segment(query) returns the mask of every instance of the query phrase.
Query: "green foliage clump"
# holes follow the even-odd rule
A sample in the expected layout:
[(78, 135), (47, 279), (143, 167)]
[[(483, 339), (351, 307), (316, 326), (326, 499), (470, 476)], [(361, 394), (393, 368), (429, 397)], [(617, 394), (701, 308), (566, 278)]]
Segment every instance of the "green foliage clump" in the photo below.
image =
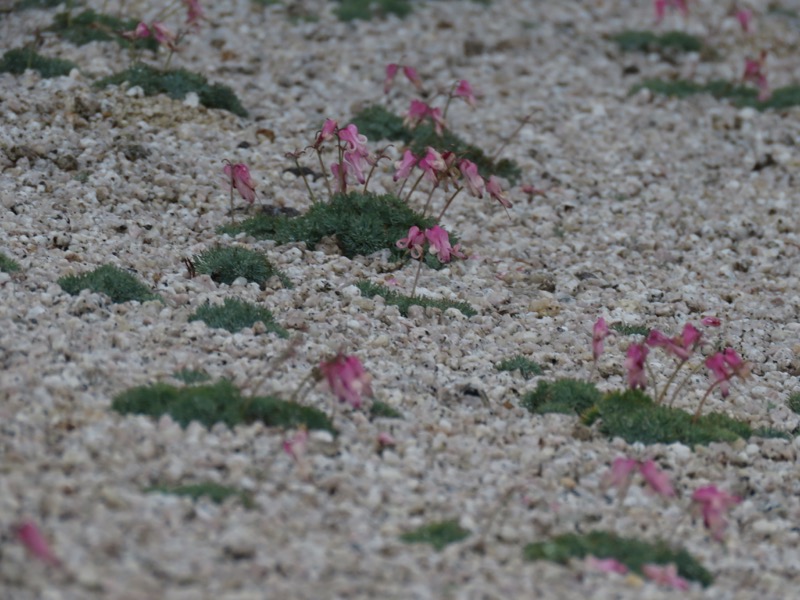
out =
[(197, 273), (208, 274), (215, 282), (231, 285), (238, 277), (243, 277), (249, 281), (257, 283), (263, 288), (268, 280), (273, 276), (279, 277), (283, 285), (288, 288), (292, 287), (291, 283), (285, 275), (275, 268), (263, 253), (237, 246), (230, 247), (215, 247), (193, 257), (193, 262)]
[(284, 338), (288, 337), (288, 333), (274, 321), (274, 317), (268, 309), (237, 299), (227, 298), (222, 306), (213, 306), (207, 302), (196, 310), (194, 314), (189, 317), (188, 321), (203, 320), (210, 328), (221, 328), (234, 333), (246, 327), (251, 327), (258, 321), (263, 322), (267, 331), (275, 333), (280, 337)]
[(233, 487), (227, 486), (212, 482), (204, 482), (206, 483), (191, 484), (179, 486), (175, 486), (159, 485), (150, 487), (146, 491), (152, 493), (168, 494), (182, 496), (187, 496), (195, 501), (202, 497), (206, 497), (216, 504), (220, 504), (230, 497), (234, 497), (241, 501), (243, 506), (249, 508), (253, 508), (253, 501), (251, 496), (246, 492)]
[(512, 358), (502, 361), (495, 366), (498, 371), (512, 371), (519, 370), (521, 375), (526, 379), (543, 374), (543, 369), (541, 365), (521, 355), (518, 355)]
[(205, 371), (199, 370), (193, 370), (185, 368), (172, 374), (174, 378), (186, 384), (190, 384), (203, 383), (210, 380), (212, 378)]
[(762, 111), (769, 109), (781, 110), (795, 106), (800, 106), (800, 85), (792, 85), (774, 89), (770, 98), (764, 101), (758, 101), (758, 91), (753, 88), (722, 80), (715, 80), (705, 84), (701, 84), (686, 80), (678, 80), (670, 81), (654, 79), (648, 79), (632, 88), (630, 93), (635, 93), (642, 89), (647, 89), (657, 94), (680, 98), (685, 98), (692, 95), (707, 93), (718, 99), (729, 99), (736, 107), (752, 107)]
[(623, 51), (652, 52), (660, 51), (699, 52), (703, 46), (702, 40), (696, 36), (679, 31), (671, 31), (659, 35), (647, 30), (627, 30), (612, 36), (612, 40), (617, 43), (618, 47)]
[(401, 535), (400, 540), (406, 543), (426, 543), (432, 545), (436, 551), (440, 551), (449, 544), (461, 541), (469, 536), (471, 532), (461, 527), (457, 520), (447, 520), (422, 526), (415, 530)]
[[(325, 237), (335, 236), (337, 244), (343, 255), (349, 258), (360, 255), (367, 255), (383, 249), (390, 249), (396, 258), (403, 254), (396, 246), (396, 241), (406, 236), (410, 227), (415, 225), (423, 229), (431, 227), (435, 224), (434, 218), (426, 218), (415, 212), (396, 196), (390, 195), (378, 196), (372, 193), (351, 192), (346, 194), (335, 194), (329, 203), (315, 203), (308, 212), (298, 217), (261, 214), (238, 224), (221, 227), (220, 232), (233, 235), (244, 232), (258, 239), (271, 239), (280, 244), (303, 241), (311, 249)], [(435, 268), (442, 265), (432, 254), (429, 264)], [(455, 244), (457, 240), (451, 235), (451, 243)]]
[(527, 393), (522, 399), (521, 404), (531, 412), (537, 414), (553, 413), (574, 414), (581, 414), (590, 409), (602, 399), (602, 393), (591, 383), (573, 379), (560, 379), (553, 382), (539, 381), (535, 390)]
[(795, 413), (800, 414), (800, 393), (795, 393), (790, 396), (787, 403), (789, 408)]
[(494, 162), (482, 149), (468, 143), (449, 130), (444, 130), (442, 135), (437, 134), (434, 126), (428, 123), (423, 123), (412, 129), (404, 126), (402, 118), (380, 106), (374, 105), (363, 110), (353, 117), (352, 121), (367, 138), (376, 140), (385, 139), (406, 143), (415, 155), (423, 155), (428, 145), (440, 152), (451, 151), (459, 157), (468, 159), (476, 164), (481, 175), (486, 178), (495, 175), (505, 178), (513, 185), (521, 178), (521, 170), (515, 161), (504, 159)]
[(30, 47), (7, 50), (0, 61), (0, 72), (6, 72), (19, 75), (23, 73), (27, 69), (37, 70), (43, 78), (50, 78), (68, 75), (72, 69), (77, 68), (76, 64), (70, 61), (60, 59), (43, 57)]
[(152, 37), (132, 42), (118, 34), (122, 32), (134, 30), (139, 22), (134, 19), (121, 19), (108, 15), (97, 13), (91, 9), (74, 16), (70, 12), (60, 13), (55, 16), (53, 24), (49, 29), (63, 39), (80, 46), (93, 42), (115, 41), (121, 46), (127, 48), (132, 47), (156, 51), (158, 47), (157, 41)]
[(61, 277), (57, 283), (68, 293), (72, 295), (78, 295), (82, 289), (88, 289), (95, 292), (106, 294), (115, 303), (122, 303), (132, 301), (144, 302), (151, 300), (161, 300), (160, 296), (154, 293), (145, 285), (127, 271), (112, 265), (105, 265), (85, 274)]
[(43, 10), (55, 8), (64, 3), (64, 0), (18, 0), (13, 6), (13, 11), (23, 11), (36, 9)]
[(96, 82), (94, 86), (100, 88), (110, 85), (119, 85), (127, 81), (131, 86), (140, 86), (146, 95), (150, 96), (163, 93), (174, 99), (183, 99), (190, 92), (195, 92), (201, 104), (208, 108), (226, 110), (244, 118), (248, 114), (231, 88), (225, 85), (217, 84), (210, 85), (204, 76), (183, 69), (169, 70), (162, 70), (142, 63), (138, 63), (123, 71), (104, 78)]
[(408, 15), (412, 10), (411, 3), (407, 0), (337, 0), (339, 5), (334, 11), (335, 15), (342, 21), (346, 22), (356, 20), (369, 20), (374, 17), (383, 17), (392, 14), (402, 18)]
[(645, 337), (649, 336), (650, 328), (638, 325), (627, 325), (623, 323), (615, 323), (611, 325), (611, 329), (622, 335), (631, 336), (639, 335)]
[(662, 541), (650, 543), (633, 538), (625, 538), (603, 531), (597, 531), (584, 534), (564, 534), (543, 542), (528, 544), (523, 550), (525, 559), (530, 561), (545, 560), (565, 564), (571, 559), (581, 559), (590, 555), (600, 559), (611, 558), (615, 559), (636, 573), (643, 575), (642, 568), (647, 564), (675, 564), (679, 575), (685, 579), (697, 582), (706, 587), (713, 582), (713, 577), (693, 556), (683, 549), (674, 549)]
[(270, 427), (294, 428), (302, 425), (313, 430), (327, 430), (335, 434), (332, 423), (327, 415), (315, 408), (303, 406), (294, 402), (285, 401), (273, 396), (245, 398), (229, 381), (223, 379), (213, 384), (181, 387), (160, 383), (132, 388), (115, 397), (112, 403), (112, 409), (122, 414), (139, 414), (157, 418), (167, 414), (184, 428), (195, 420), (209, 428), (218, 423), (223, 423), (229, 427), (259, 421)]
[(652, 399), (640, 390), (628, 390), (608, 393), (596, 405), (596, 410), (588, 411), (584, 416), (584, 423), (590, 425), (599, 419), (601, 432), (610, 437), (620, 437), (629, 443), (639, 442), (646, 444), (681, 442), (689, 447), (698, 444), (706, 445), (712, 442), (732, 442), (739, 438), (748, 439), (753, 433), (748, 424), (719, 413), (704, 414), (695, 422), (692, 414), (682, 410), (661, 405), (656, 405)]
[(2, 253), (0, 253), (0, 271), (10, 273), (19, 271), (20, 267), (18, 263), (14, 260)]
[(370, 408), (370, 416), (373, 418), (378, 418), (401, 419), (403, 418), (402, 414), (386, 403), (379, 401), (373, 401), (373, 402)]
[(377, 295), (383, 297), (388, 305), (392, 305), (397, 306), (402, 316), (408, 316), (408, 310), (413, 305), (438, 308), (443, 311), (449, 308), (454, 308), (458, 310), (468, 317), (478, 314), (468, 303), (455, 301), (441, 300), (416, 296), (413, 297), (404, 295), (377, 284), (364, 280), (355, 283), (364, 297), (372, 298)]

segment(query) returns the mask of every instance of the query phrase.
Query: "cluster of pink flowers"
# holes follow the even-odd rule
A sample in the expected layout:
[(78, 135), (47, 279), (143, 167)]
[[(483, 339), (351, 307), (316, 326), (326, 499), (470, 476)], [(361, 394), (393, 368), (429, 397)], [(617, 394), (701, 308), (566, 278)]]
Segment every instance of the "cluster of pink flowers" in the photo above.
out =
[(140, 22), (134, 30), (122, 33), (122, 36), (131, 41), (145, 39), (151, 36), (160, 44), (173, 52), (177, 49), (178, 41), (178, 36), (171, 31), (160, 22), (154, 21), (148, 26), (145, 22)]
[[(642, 572), (647, 578), (655, 583), (678, 590), (688, 590), (689, 586), (689, 582), (678, 575), (677, 567), (673, 562), (665, 565), (655, 564), (647, 564), (642, 567)], [(627, 574), (629, 570), (626, 565), (614, 558), (606, 558), (600, 559), (593, 556), (588, 556), (585, 561), (588, 568), (607, 573), (614, 573), (622, 575)]]
[(441, 108), (435, 108), (420, 100), (415, 99), (411, 101), (409, 109), (404, 115), (403, 125), (414, 128), (428, 118), (434, 123), (436, 134), (441, 135), (446, 127), (442, 110)]
[(406, 77), (419, 92), (423, 90), (422, 82), (415, 68), (405, 65), (400, 65), (395, 63), (387, 64), (385, 71), (384, 90), (384, 94), (388, 94), (392, 87), (396, 76), (400, 68)]
[(741, 502), (740, 498), (718, 489), (714, 484), (696, 489), (692, 496), (692, 500), (695, 511), (702, 515), (705, 527), (711, 532), (713, 538), (718, 541), (722, 541), (724, 532), (727, 527), (727, 522), (725, 518), (725, 513)]
[(372, 396), (371, 383), (371, 377), (365, 370), (359, 359), (353, 355), (346, 355), (339, 353), (332, 359), (320, 362), (319, 369), (322, 375), (326, 380), (331, 390), (341, 403), (346, 403), (355, 408), (359, 408), (363, 402), (363, 395)]
[(327, 118), (312, 147), (319, 153), (324, 143), (330, 140), (337, 140), (339, 152), (339, 160), (330, 165), (330, 169), (337, 183), (337, 191), (345, 193), (349, 182), (354, 178), (362, 185), (368, 180), (365, 172), (370, 166), (375, 166), (377, 159), (369, 152), (366, 136), (359, 134), (357, 126), (352, 123), (343, 128), (339, 128), (337, 122)]
[(684, 18), (688, 17), (689, 11), (688, 4), (688, 0), (653, 0), (653, 5), (656, 22), (659, 23), (665, 18), (667, 9), (677, 9)]
[(450, 262), (452, 255), (464, 260), (465, 256), (460, 249), (460, 244), (451, 247), (448, 233), (438, 225), (436, 225), (422, 232), (417, 226), (413, 226), (409, 229), (407, 237), (399, 239), (396, 243), (397, 248), (409, 250), (412, 258), (419, 259), (423, 256), (425, 243), (429, 243), (429, 251), (436, 256), (442, 264)]
[(765, 102), (771, 98), (772, 92), (768, 83), (766, 73), (766, 64), (767, 52), (762, 49), (758, 59), (746, 58), (744, 72), (742, 78), (742, 82), (751, 82), (755, 84), (758, 89), (758, 101)]
[(639, 472), (650, 490), (664, 498), (675, 497), (675, 492), (666, 473), (660, 470), (653, 460), (640, 461), (635, 459), (621, 457), (614, 460), (610, 470), (602, 479), (601, 488), (606, 489), (613, 486), (617, 488), (620, 499), (624, 498), (629, 488), (634, 473)]

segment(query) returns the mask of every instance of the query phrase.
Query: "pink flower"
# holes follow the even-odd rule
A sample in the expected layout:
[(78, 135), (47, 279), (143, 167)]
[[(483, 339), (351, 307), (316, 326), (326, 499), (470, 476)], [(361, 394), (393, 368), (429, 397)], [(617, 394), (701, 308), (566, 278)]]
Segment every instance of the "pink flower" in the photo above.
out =
[(695, 510), (699, 510), (702, 515), (705, 527), (710, 531), (715, 540), (721, 541), (727, 525), (725, 518), (725, 513), (732, 508), (741, 502), (740, 498), (718, 489), (715, 485), (710, 485), (699, 488), (693, 493), (692, 498)]
[(396, 181), (401, 178), (406, 179), (409, 175), (411, 170), (418, 162), (418, 158), (414, 156), (410, 150), (406, 150), (401, 160), (395, 163), (396, 171), (392, 179)]
[(359, 183), (363, 184), (366, 180), (364, 172), (368, 165), (366, 158), (362, 155), (356, 152), (344, 152), (343, 157), (343, 161), (347, 163), (347, 172), (351, 173), (355, 176)]
[(384, 90), (384, 94), (388, 94), (392, 87), (397, 73), (399, 68), (399, 64), (391, 63), (386, 66), (385, 71)]
[(182, 0), (187, 9), (187, 18), (186, 23), (192, 27), (199, 27), (201, 21), (204, 17), (204, 12), (198, 0)]
[(611, 333), (604, 319), (601, 316), (595, 323), (593, 327), (592, 343), (593, 358), (595, 362), (604, 351), (604, 339)]
[(134, 30), (125, 32), (120, 35), (129, 40), (134, 41), (138, 39), (144, 39), (148, 38), (151, 34), (150, 30), (147, 25), (147, 24), (143, 22), (139, 22)]
[(338, 127), (337, 122), (329, 118), (327, 118), (324, 123), (322, 128), (315, 141), (314, 148), (318, 150), (322, 143), (333, 138), (335, 135)]
[(668, 352), (674, 355), (683, 361), (688, 360), (701, 338), (701, 332), (688, 322), (684, 327), (680, 336), (673, 338), (669, 338), (657, 330), (652, 330), (649, 334), (645, 342), (649, 347), (662, 347)]
[(529, 200), (531, 200), (533, 196), (538, 195), (542, 196), (546, 196), (546, 192), (543, 190), (537, 188), (531, 184), (525, 184), (520, 187), (522, 192), (529, 196)]
[(411, 101), (409, 109), (405, 115), (404, 122), (405, 125), (413, 128), (423, 121), (431, 109), (425, 102), (415, 99)]
[(464, 254), (460, 252), (460, 246), (458, 243), (455, 247), (451, 247), (448, 234), (444, 229), (437, 225), (425, 231), (425, 236), (430, 244), (430, 251), (437, 256), (440, 262), (447, 263), (451, 261), (451, 254), (460, 258), (465, 258)]
[(346, 192), (346, 189), (349, 172), (349, 163), (342, 161), (342, 163), (332, 163), (330, 166), (331, 172), (337, 184), (337, 191), (342, 193)]
[(484, 187), (485, 184), (483, 178), (479, 175), (477, 165), (467, 159), (462, 159), (459, 163), (459, 169), (463, 177), (464, 177), (466, 186), (472, 195), (481, 198), (483, 197)]
[(252, 181), (248, 167), (242, 163), (232, 164), (228, 162), (225, 166), (223, 170), (225, 174), (229, 179), (230, 184), (240, 193), (241, 197), (251, 204), (255, 202), (255, 185)]
[(765, 66), (767, 54), (766, 50), (762, 50), (758, 59), (745, 58), (745, 68), (742, 81), (750, 81), (755, 83), (759, 91), (758, 97), (758, 101), (763, 102), (769, 100), (772, 94), (768, 84), (765, 70)]
[(605, 474), (601, 480), (601, 488), (605, 490), (611, 487), (617, 488), (619, 499), (624, 498), (630, 486), (634, 471), (638, 469), (639, 463), (636, 459), (618, 457), (613, 462), (610, 471)]
[(460, 81), (454, 92), (455, 96), (464, 98), (467, 103), (472, 107), (475, 107), (476, 102), (473, 89), (469, 82), (466, 80), (460, 80)]
[(687, 580), (678, 575), (677, 568), (674, 562), (666, 565), (647, 564), (642, 567), (642, 571), (646, 577), (655, 583), (679, 590), (689, 590), (689, 584)]
[(443, 116), (442, 109), (437, 107), (438, 108), (431, 108), (427, 114), (434, 123), (435, 131), (437, 135), (441, 136), (446, 126)]
[(329, 386), (340, 402), (348, 403), (354, 408), (360, 407), (362, 403), (362, 395), (372, 396), (370, 383), (372, 378), (366, 373), (359, 359), (355, 355), (346, 356), (340, 353), (331, 360), (321, 362), (319, 368), (322, 374), (326, 379)]
[(351, 123), (344, 128), (338, 131), (338, 138), (348, 144), (350, 152), (355, 152), (363, 156), (367, 156), (369, 153), (367, 146), (366, 147), (367, 140), (366, 136), (359, 134), (356, 125)]
[(647, 485), (657, 494), (666, 498), (675, 496), (675, 492), (666, 473), (660, 470), (655, 462), (651, 458), (640, 465), (639, 470)]
[(25, 520), (13, 527), (14, 534), (17, 538), (33, 556), (47, 564), (54, 567), (60, 565), (60, 562), (53, 552), (44, 536), (34, 522), (29, 520)]
[(594, 570), (595, 570), (607, 573), (616, 573), (622, 575), (626, 574), (628, 570), (627, 566), (613, 558), (609, 558), (599, 559), (591, 555), (588, 555), (585, 560), (586, 566)]
[(425, 234), (417, 226), (413, 226), (409, 229), (407, 237), (401, 239), (396, 242), (396, 247), (403, 249), (409, 249), (413, 259), (419, 259), (422, 255), (426, 238)]
[(447, 171), (447, 164), (441, 154), (431, 147), (427, 147), (425, 156), (419, 160), (418, 167), (423, 170), (427, 179), (428, 179), (434, 183), (437, 183), (439, 179), (439, 174)]
[(719, 318), (712, 316), (706, 316), (701, 319), (701, 325), (708, 327), (717, 327), (721, 326), (721, 321)]
[(508, 199), (507, 195), (501, 188), (499, 180), (495, 175), (491, 175), (485, 186), (486, 190), (492, 198), (498, 201), (503, 207), (507, 209), (512, 207), (512, 203)]
[(153, 36), (158, 43), (166, 47), (171, 51), (175, 51), (177, 48), (177, 39), (175, 35), (161, 23), (156, 21), (151, 23), (150, 27)]
[(684, 18), (688, 16), (688, 7), (687, 0), (654, 0), (653, 5), (655, 14), (656, 22), (659, 23), (664, 19), (667, 8), (677, 8), (681, 13)]
[(646, 384), (645, 363), (648, 352), (648, 348), (643, 344), (632, 344), (627, 351), (624, 366), (627, 372), (628, 383), (630, 388), (635, 389), (637, 388), (646, 389)]
[(299, 462), (306, 453), (309, 435), (307, 429), (301, 428), (296, 431), (294, 435), (283, 442), (283, 450), (297, 462)]
[(415, 68), (408, 66), (403, 66), (403, 72), (406, 77), (418, 91), (422, 89), (422, 82)]
[(728, 381), (735, 376), (741, 379), (747, 379), (750, 374), (750, 364), (744, 361), (738, 353), (731, 348), (726, 348), (724, 351), (718, 352), (706, 359), (705, 364), (707, 368), (711, 371), (715, 381), (712, 385), (719, 385), (723, 397), (727, 397), (729, 393)]
[(735, 14), (743, 32), (748, 34), (750, 31), (750, 25), (753, 15), (752, 11), (748, 9), (738, 9)]
[(377, 437), (377, 440), (379, 448), (382, 449), (396, 445), (396, 441), (390, 433), (384, 432), (380, 432)]

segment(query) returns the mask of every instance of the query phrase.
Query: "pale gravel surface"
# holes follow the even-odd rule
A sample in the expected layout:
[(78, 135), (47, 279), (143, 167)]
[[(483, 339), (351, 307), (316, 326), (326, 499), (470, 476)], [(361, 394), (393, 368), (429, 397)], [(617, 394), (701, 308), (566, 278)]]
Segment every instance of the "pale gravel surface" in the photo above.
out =
[[(650, 2), (542, 2), (494, 0), (490, 6), (459, 2), (430, 2), (407, 19), (339, 24), (324, 1), (304, 3), (322, 16), (319, 22), (290, 24), (282, 8), (253, 9), (246, 1), (206, 7), (212, 20), (174, 62), (234, 88), (252, 115), (247, 119), (115, 89), (93, 90), (91, 80), (125, 67), (127, 57), (110, 44), (75, 47), (49, 38), (45, 53), (75, 60), (84, 71), (67, 78), (0, 75), (0, 148), (27, 145), (43, 157), (10, 162), (0, 151), (0, 250), (22, 263), (21, 275), (0, 274), (0, 599), (517, 598), (667, 598), (675, 593), (635, 579), (591, 573), (581, 564), (525, 563), (522, 546), (552, 534), (603, 528), (625, 535), (681, 541), (715, 575), (714, 586), (685, 593), (684, 597), (791, 599), (800, 585), (800, 496), (797, 441), (753, 439), (736, 445), (635, 447), (594, 434), (574, 438), (575, 419), (558, 416), (532, 417), (517, 401), (537, 381), (494, 370), (495, 362), (520, 352), (548, 366), (546, 378), (589, 375), (591, 323), (598, 317), (672, 331), (707, 314), (723, 319), (722, 338), (754, 363), (754, 379), (709, 406), (762, 425), (792, 430), (800, 419), (784, 405), (800, 388), (800, 246), (798, 185), (800, 114), (739, 110), (706, 96), (680, 101), (626, 93), (639, 78), (693, 73), (696, 78), (737, 77), (749, 48), (721, 3), (694, 3), (688, 31), (710, 34), (723, 58), (711, 63), (690, 55), (671, 65), (655, 56), (620, 54), (604, 35), (651, 25)], [(250, 164), (262, 201), (304, 209), (309, 205), (301, 183), (284, 174), (286, 152), (306, 145), (325, 116), (345, 121), (358, 107), (381, 98), (383, 66), (394, 60), (416, 65), (425, 80), (443, 85), (465, 77), (483, 94), (477, 112), (456, 104), (450, 114), (454, 130), (490, 150), (515, 127), (514, 119), (531, 112), (533, 122), (505, 151), (523, 167), (524, 180), (548, 191), (529, 203), (517, 188), (510, 217), (492, 203), (461, 199), (445, 219), (474, 257), (438, 272), (423, 270), (420, 285), (428, 293), (470, 302), (480, 314), (468, 320), (455, 311), (400, 316), (396, 309), (360, 297), (352, 284), (360, 278), (411, 286), (414, 264), (395, 271), (383, 255), (348, 260), (329, 247), (309, 249), (241, 238), (234, 242), (266, 251), (296, 287), (218, 286), (206, 278), (188, 279), (181, 260), (221, 241), (214, 229), (226, 220), (227, 198), (219, 170), (224, 157)], [(129, 387), (166, 379), (181, 368), (204, 369), (252, 393), (290, 393), (317, 361), (342, 347), (357, 353), (373, 376), (376, 395), (406, 415), (400, 422), (337, 411), (338, 441), (315, 434), (309, 453), (311, 478), (304, 481), (281, 446), (286, 433), (258, 426), (206, 429), (111, 413), (111, 398)], [(234, 296), (264, 304), (301, 340), (297, 353), (266, 382), (261, 375), (290, 342), (248, 330), (232, 335), (186, 319), (201, 304)], [(666, 504), (634, 488), (621, 508), (598, 489), (599, 479), (615, 456), (653, 457), (670, 473), (682, 498)], [(114, 305), (98, 294), (66, 295), (55, 280), (110, 262), (133, 270), (167, 301)], [(726, 546), (716, 544), (684, 510), (693, 489), (711, 482), (746, 498), (732, 513)], [(763, 16), (757, 36), (771, 50), (769, 72), (774, 86), (800, 81), (799, 22)], [(148, 485), (211, 480), (252, 491), (256, 509), (142, 493)], [(423, 523), (457, 517), (474, 535), (441, 551), (400, 543), (398, 535)], [(29, 560), (9, 529), (21, 517), (37, 520), (65, 565), (54, 571)], [(33, 11), (0, 17), (1, 50), (23, 44), (54, 12)], [(611, 343), (599, 366), (602, 390), (623, 385), (623, 339)], [(54, 163), (69, 154), (90, 177), (83, 184)], [(397, 440), (396, 449), (377, 455), (376, 437), (385, 430)], [(305, 399), (328, 410), (333, 399), (321, 385)], [(149, 157), (131, 163), (122, 149), (133, 142), (148, 149)], [(390, 103), (399, 111), (407, 100), (401, 82)], [(484, 44), (482, 53), (465, 57), (465, 42)], [(377, 180), (375, 190), (394, 189), (388, 172)], [(677, 401), (689, 410), (698, 401), (694, 391)], [(655, 354), (662, 377), (670, 365)], [(273, 129), (274, 143), (255, 132)], [(754, 170), (769, 155), (776, 164)], [(751, 3), (762, 14), (767, 2)]]

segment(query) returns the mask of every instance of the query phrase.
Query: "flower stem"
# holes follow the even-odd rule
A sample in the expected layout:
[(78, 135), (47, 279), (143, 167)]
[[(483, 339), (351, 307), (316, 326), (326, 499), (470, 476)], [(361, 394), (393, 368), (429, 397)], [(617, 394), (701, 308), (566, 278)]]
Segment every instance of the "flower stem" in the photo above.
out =
[(459, 186), (456, 190), (447, 201), (444, 206), (442, 210), (437, 218), (437, 222), (440, 222), (450, 205), (458, 194), (463, 188)]
[(693, 375), (694, 375), (703, 367), (704, 363), (702, 362), (694, 367), (687, 375), (684, 379), (678, 386), (673, 393), (668, 406), (671, 408), (678, 394), (685, 386), (689, 381)]
[(324, 178), (326, 186), (328, 190), (329, 196), (329, 200), (332, 200), (333, 192), (331, 186), (322, 158), (321, 151), (317, 148), (316, 150), (321, 171), (322, 175)]
[(414, 184), (406, 197), (405, 202), (407, 204), (409, 203), (410, 199), (411, 196), (416, 189), (418, 185), (421, 181), (425, 174), (424, 171), (419, 177)]
[(715, 387), (723, 380), (717, 380), (711, 384), (705, 393), (700, 402), (698, 406), (692, 419), (692, 422), (695, 423), (700, 419), (701, 413), (702, 408), (706, 400)]
[(298, 172), (301, 176), (303, 180), (309, 194), (312, 204), (316, 204), (316, 199), (308, 181), (306, 174), (300, 165), (297, 156), (295, 156), (294, 159)]
[(500, 154), (507, 146), (519, 133), (525, 125), (529, 124), (532, 113), (523, 118), (520, 124), (510, 135), (506, 137), (498, 148), (491, 157), (491, 160), (494, 162)]
[(410, 296), (413, 299), (415, 296), (415, 292), (420, 274), (422, 266), (423, 259), (421, 256), (418, 262), (418, 267), (413, 284), (412, 289)]
[(666, 395), (668, 389), (672, 383), (675, 379), (678, 373), (681, 369), (686, 363), (688, 359), (683, 359), (679, 364), (668, 379), (663, 387), (661, 393), (657, 397), (655, 403), (656, 405), (660, 405)]

